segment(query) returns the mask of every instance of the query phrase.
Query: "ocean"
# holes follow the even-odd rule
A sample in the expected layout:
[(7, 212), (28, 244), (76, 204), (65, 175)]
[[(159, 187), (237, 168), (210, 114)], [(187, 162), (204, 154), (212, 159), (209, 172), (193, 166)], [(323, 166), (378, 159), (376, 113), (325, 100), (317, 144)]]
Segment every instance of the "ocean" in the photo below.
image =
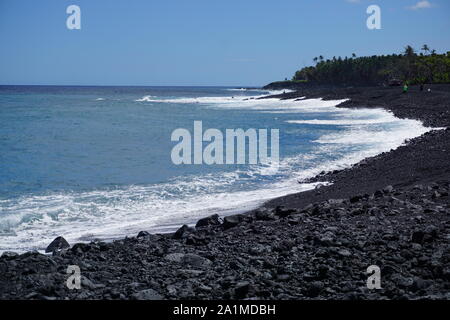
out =
[[(257, 98), (282, 92), (221, 87), (120, 87), (0, 86), (0, 251), (42, 250), (57, 236), (63, 236), (71, 243), (96, 239), (110, 240), (133, 235), (142, 230), (153, 232), (172, 232), (183, 224), (192, 224), (202, 217), (216, 213), (222, 216), (247, 211), (272, 198), (314, 188), (315, 184), (302, 182), (324, 171), (346, 168), (365, 158), (396, 148), (407, 140), (429, 131), (419, 121), (399, 119), (383, 109), (355, 109), (335, 108), (342, 101), (324, 101), (320, 99), (281, 100)], [(204, 130), (215, 127), (223, 132), (227, 129), (279, 129), (280, 164), (276, 167), (271, 164), (195, 165), (175, 165), (171, 159), (171, 152), (176, 143), (171, 140), (171, 134), (177, 127), (193, 131), (194, 121), (202, 121)]]

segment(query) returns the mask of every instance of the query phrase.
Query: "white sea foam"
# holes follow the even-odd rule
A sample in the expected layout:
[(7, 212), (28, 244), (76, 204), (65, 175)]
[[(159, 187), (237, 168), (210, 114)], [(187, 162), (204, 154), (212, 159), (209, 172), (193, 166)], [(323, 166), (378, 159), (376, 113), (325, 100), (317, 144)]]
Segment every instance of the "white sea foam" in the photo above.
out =
[(407, 120), (396, 123), (396, 127), (391, 130), (368, 130), (365, 128), (355, 126), (343, 133), (325, 135), (315, 141), (319, 143), (326, 144), (334, 143), (335, 144), (367, 144), (373, 149), (379, 145), (388, 150), (395, 148), (402, 144), (407, 140), (428, 132), (429, 128), (423, 127), (420, 122), (412, 120)]
[[(270, 90), (264, 91), (268, 93), (252, 96), (245, 96), (241, 95), (237, 96), (221, 96), (199, 97), (188, 97), (166, 98), (158, 97), (147, 95), (135, 100), (137, 102), (150, 102), (169, 103), (192, 104), (198, 103), (201, 104), (227, 104), (246, 103), (251, 104), (255, 100), (268, 96), (281, 94), (285, 92), (291, 92), (294, 90), (289, 90)], [(279, 101), (279, 99), (270, 99), (272, 100)], [(258, 90), (259, 92), (262, 90)]]
[(189, 223), (208, 214), (217, 213), (224, 215), (233, 212), (250, 210), (270, 198), (283, 195), (293, 190), (300, 191), (312, 188), (315, 184), (301, 185), (293, 181), (286, 181), (268, 186), (262, 189), (228, 193), (215, 191), (218, 187), (233, 183), (239, 178), (239, 172), (215, 176), (195, 177), (191, 180), (173, 181), (169, 184), (153, 186), (132, 186), (118, 190), (99, 190), (81, 193), (61, 193), (42, 196), (24, 197), (16, 201), (2, 204), (5, 212), (22, 212), (18, 214), (1, 216), (0, 223), (3, 229), (9, 227), (14, 229), (14, 236), (4, 236), (0, 245), (0, 250), (15, 250), (19, 251), (33, 249), (43, 250), (55, 236), (62, 235), (70, 242), (90, 240), (94, 238), (111, 239), (137, 233), (140, 230), (146, 230), (162, 232), (174, 229), (178, 223)]
[(143, 97), (139, 99), (134, 100), (137, 102), (150, 102), (154, 101), (154, 97), (150, 95), (148, 95)]
[(241, 88), (228, 88), (224, 90), (229, 91), (233, 91), (242, 92), (249, 91), (249, 89)]
[(261, 89), (255, 88), (227, 88), (226, 91), (237, 92), (259, 92), (257, 93), (263, 92), (272, 95), (278, 94), (285, 93), (293, 92), (294, 90), (289, 89), (273, 90), (268, 90), (260, 88)]
[(351, 120), (353, 119), (345, 120), (322, 120), (315, 119), (311, 120), (290, 120), (286, 121), (287, 123), (298, 124), (324, 125), (340, 125), (349, 126), (360, 125), (375, 124), (379, 124), (396, 121), (394, 120), (389, 120), (385, 121), (384, 119), (378, 119), (356, 120)]

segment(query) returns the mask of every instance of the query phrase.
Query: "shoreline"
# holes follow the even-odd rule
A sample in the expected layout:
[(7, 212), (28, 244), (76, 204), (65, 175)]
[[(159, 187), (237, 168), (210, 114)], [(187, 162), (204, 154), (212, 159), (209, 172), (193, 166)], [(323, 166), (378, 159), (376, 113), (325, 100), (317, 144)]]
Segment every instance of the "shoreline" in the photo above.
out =
[[(109, 242), (96, 242), (75, 244), (69, 249), (54, 252), (52, 256), (28, 252), (21, 255), (7, 254), (0, 257), (0, 299), (44, 299), (48, 298), (105, 299), (238, 299), (247, 298), (270, 299), (347, 299), (430, 298), (449, 299), (448, 238), (449, 225), (450, 137), (450, 85), (431, 86), (432, 92), (420, 92), (415, 88), (403, 96), (399, 88), (370, 88), (308, 89), (272, 96), (283, 99), (299, 98), (350, 99), (337, 107), (348, 108), (385, 108), (397, 117), (421, 120), (425, 126), (448, 128), (443, 130), (429, 132), (395, 149), (364, 160), (347, 169), (322, 174), (307, 181), (314, 182), (333, 181), (331, 185), (270, 200), (258, 209), (224, 218), (223, 223), (216, 215), (199, 220), (196, 229), (184, 226), (174, 233), (152, 235), (144, 231), (137, 236)], [(384, 290), (374, 292), (364, 288), (365, 272), (364, 265), (377, 264), (390, 276)], [(73, 292), (65, 287), (65, 265), (79, 265), (83, 275), (82, 286), (86, 289)], [(41, 286), (35, 284), (37, 279), (44, 278)], [(345, 283), (340, 290), (338, 283)]]
[[(396, 118), (419, 120), (427, 127), (431, 127), (433, 130), (413, 139), (393, 150), (366, 159), (347, 169), (325, 173), (307, 181), (312, 182), (333, 181), (333, 185), (323, 189), (320, 194), (313, 195), (314, 191), (303, 193), (303, 202), (292, 202), (300, 206), (308, 202), (325, 201), (327, 197), (332, 198), (348, 197), (358, 189), (360, 193), (367, 192), (373, 192), (388, 185), (410, 186), (416, 183), (429, 182), (441, 179), (450, 180), (450, 167), (444, 161), (450, 159), (446, 154), (450, 148), (446, 142), (450, 137), (450, 85), (429, 86), (432, 92), (420, 92), (417, 87), (412, 87), (410, 92), (404, 96), (399, 88), (380, 88), (376, 87), (346, 88), (333, 89), (331, 93), (326, 93), (327, 89), (309, 89), (293, 93), (289, 93), (279, 96), (281, 99), (306, 96), (307, 98), (340, 99), (345, 96), (350, 99), (336, 107), (341, 108), (382, 108), (394, 114)], [(434, 150), (432, 160), (436, 159), (435, 163), (421, 164), (415, 160), (409, 159), (407, 155), (417, 153), (423, 157), (423, 153), (427, 146), (433, 146), (437, 141), (438, 148), (445, 151)], [(271, 200), (266, 205), (273, 207), (281, 204), (291, 206), (290, 199), (296, 196), (292, 195)], [(364, 183), (369, 178), (373, 183), (369, 187)], [(399, 158), (403, 162), (402, 166), (398, 166)], [(428, 171), (423, 175), (422, 170)], [(416, 152), (419, 147), (421, 151)]]

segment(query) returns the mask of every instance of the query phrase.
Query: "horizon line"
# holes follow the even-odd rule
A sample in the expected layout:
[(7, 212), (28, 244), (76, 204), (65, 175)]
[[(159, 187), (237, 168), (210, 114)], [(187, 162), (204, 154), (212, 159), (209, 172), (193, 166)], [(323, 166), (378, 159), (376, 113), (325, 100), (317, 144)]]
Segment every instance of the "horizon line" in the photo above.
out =
[(246, 86), (240, 85), (95, 85), (89, 84), (91, 85), (71, 84), (0, 84), (1, 87), (10, 86), (34, 86), (39, 87), (37, 86), (46, 87), (215, 87), (217, 88), (222, 87), (249, 88), (262, 88), (262, 85), (244, 85)]

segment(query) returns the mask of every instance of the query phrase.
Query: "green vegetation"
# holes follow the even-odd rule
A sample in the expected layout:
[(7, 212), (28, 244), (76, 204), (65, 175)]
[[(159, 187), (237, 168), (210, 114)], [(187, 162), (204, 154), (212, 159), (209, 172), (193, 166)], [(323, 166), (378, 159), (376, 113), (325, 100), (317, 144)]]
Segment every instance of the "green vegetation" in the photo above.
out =
[(302, 81), (306, 81), (312, 84), (359, 85), (370, 84), (370, 85), (389, 84), (406, 81), (411, 84), (426, 83), (450, 83), (450, 52), (443, 54), (438, 54), (425, 45), (421, 49), (422, 53), (418, 54), (411, 46), (407, 46), (402, 54), (397, 54), (366, 57), (358, 57), (354, 54), (349, 58), (334, 57), (330, 59), (325, 60), (323, 56), (316, 57), (312, 60), (317, 64), (314, 66), (306, 67), (296, 72), (292, 80), (296, 82)]

